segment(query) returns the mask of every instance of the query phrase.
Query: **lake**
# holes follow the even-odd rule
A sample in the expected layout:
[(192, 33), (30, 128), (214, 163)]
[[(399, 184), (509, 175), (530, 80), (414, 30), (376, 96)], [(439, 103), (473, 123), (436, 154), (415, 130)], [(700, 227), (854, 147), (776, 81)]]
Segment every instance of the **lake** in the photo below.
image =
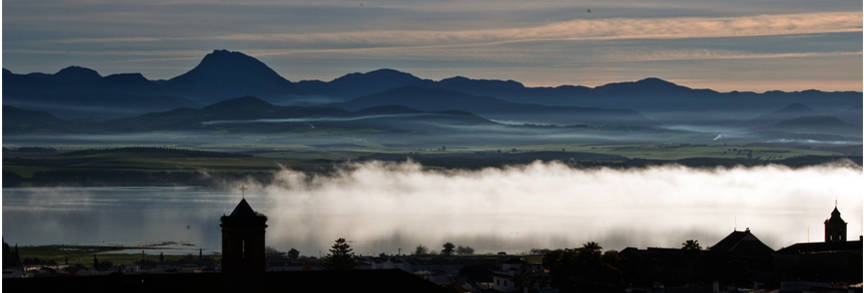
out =
[(190, 243), (209, 250), (219, 250), (221, 243), (219, 228), (219, 217), (224, 213), (230, 213), (240, 195), (235, 196), (224, 191), (191, 187), (66, 187), (62, 188), (3, 188), (3, 227), (4, 239), (11, 244), (17, 243), (29, 245), (42, 244), (106, 244), (143, 245), (168, 241)]

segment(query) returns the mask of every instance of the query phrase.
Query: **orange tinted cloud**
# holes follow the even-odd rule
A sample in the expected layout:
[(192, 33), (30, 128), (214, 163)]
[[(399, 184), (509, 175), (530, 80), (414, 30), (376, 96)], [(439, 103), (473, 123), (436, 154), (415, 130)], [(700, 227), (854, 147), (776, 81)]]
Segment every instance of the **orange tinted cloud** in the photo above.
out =
[(844, 32), (856, 32), (862, 29), (861, 12), (821, 12), (819, 13), (781, 14), (728, 17), (691, 17), (579, 19), (533, 27), (451, 31), (405, 30), (388, 30), (353, 32), (294, 34), (233, 34), (221, 36), (206, 37), (207, 39), (315, 43), (344, 43), (378, 45), (413, 45), (518, 42), (552, 40), (599, 40), (622, 39), (661, 39), (727, 37)]

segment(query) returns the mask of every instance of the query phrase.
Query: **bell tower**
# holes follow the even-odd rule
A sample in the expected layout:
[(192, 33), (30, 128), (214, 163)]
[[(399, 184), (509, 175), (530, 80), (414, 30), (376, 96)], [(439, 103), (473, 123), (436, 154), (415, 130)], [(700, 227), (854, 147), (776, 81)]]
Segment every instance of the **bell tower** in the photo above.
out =
[(825, 242), (847, 242), (847, 223), (842, 219), (839, 210), (835, 201), (835, 209), (831, 212), (831, 217), (824, 222), (825, 230)]
[(265, 233), (267, 217), (254, 211), (244, 198), (243, 198), (230, 215), (221, 217), (222, 244), (222, 273), (259, 273), (265, 271)]

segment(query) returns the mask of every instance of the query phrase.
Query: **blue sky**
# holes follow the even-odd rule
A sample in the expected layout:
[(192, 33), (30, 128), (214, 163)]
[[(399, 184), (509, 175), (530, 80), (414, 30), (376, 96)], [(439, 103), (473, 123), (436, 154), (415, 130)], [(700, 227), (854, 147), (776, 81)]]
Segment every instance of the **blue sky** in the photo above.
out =
[(396, 68), (432, 80), (457, 75), (479, 78), (512, 79), (531, 85), (581, 84), (590, 86), (616, 81), (658, 77), (694, 87), (708, 87), (723, 90), (797, 90), (813, 88), (827, 90), (861, 90), (862, 68), (861, 1), (806, 1), (788, 0), (754, 1), (513, 1), (507, 0), (445, 1), (213, 1), (191, 0), (118, 1), (100, 0), (3, 0), (3, 67), (16, 72), (54, 72), (68, 65), (88, 66), (104, 74), (139, 71), (152, 80), (170, 78), (191, 69), (207, 53), (215, 49), (238, 50), (259, 58), (289, 80), (316, 79), (328, 80), (349, 72), (363, 72), (381, 68)]

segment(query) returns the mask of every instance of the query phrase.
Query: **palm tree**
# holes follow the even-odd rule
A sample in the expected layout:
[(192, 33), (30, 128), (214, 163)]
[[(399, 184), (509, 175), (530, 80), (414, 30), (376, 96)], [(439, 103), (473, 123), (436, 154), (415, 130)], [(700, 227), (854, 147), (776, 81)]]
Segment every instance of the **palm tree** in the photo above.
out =
[(583, 244), (582, 249), (584, 252), (598, 255), (602, 252), (602, 247), (597, 243), (593, 241), (590, 241)]

